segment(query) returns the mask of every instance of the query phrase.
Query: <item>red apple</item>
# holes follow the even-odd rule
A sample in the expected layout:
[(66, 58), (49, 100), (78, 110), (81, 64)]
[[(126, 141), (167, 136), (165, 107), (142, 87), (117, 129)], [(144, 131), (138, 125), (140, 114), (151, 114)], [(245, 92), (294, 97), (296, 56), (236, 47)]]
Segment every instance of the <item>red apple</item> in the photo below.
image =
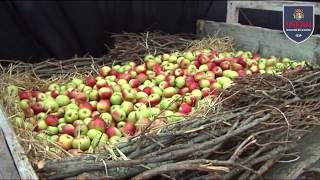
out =
[(71, 124), (66, 124), (62, 126), (62, 133), (64, 134), (68, 134), (72, 136), (74, 135), (75, 127)]
[(88, 128), (91, 129), (96, 129), (102, 132), (104, 132), (106, 125), (105, 121), (101, 118), (100, 117), (96, 117), (90, 121), (88, 125)]
[(19, 97), (21, 100), (24, 99), (30, 99), (32, 96), (31, 92), (28, 90), (23, 90), (19, 92)]
[(189, 88), (188, 87), (184, 87), (180, 89), (179, 89), (178, 93), (181, 95), (184, 95), (189, 92)]
[(59, 117), (54, 115), (49, 114), (49, 116), (48, 114), (45, 120), (46, 124), (49, 126), (57, 126), (59, 123)]
[(152, 88), (150, 87), (146, 87), (143, 89), (143, 93), (144, 92), (148, 95), (150, 95), (152, 92)]
[(33, 108), (34, 114), (39, 114), (37, 113), (44, 112), (45, 111), (42, 106), (41, 103), (37, 102), (35, 103), (31, 106), (32, 110)]
[(136, 127), (135, 126), (134, 124), (129, 122), (125, 122), (125, 124), (123, 128), (122, 129), (123, 134), (130, 135), (128, 136), (133, 136), (135, 132)]
[(110, 101), (106, 99), (104, 99), (100, 100), (97, 104), (97, 111), (102, 112), (108, 112), (110, 109), (110, 105), (111, 107)]
[(131, 79), (129, 82), (130, 86), (133, 88), (138, 88), (140, 85), (141, 84), (139, 80), (137, 79)]
[(75, 97), (75, 100), (79, 103), (86, 101), (88, 101), (88, 99), (87, 95), (83, 92), (79, 92)]
[(199, 89), (199, 84), (196, 82), (192, 82), (188, 84), (189, 92), (193, 91), (195, 89)]
[(109, 99), (113, 93), (113, 91), (111, 87), (104, 87), (100, 88), (98, 92), (99, 92), (99, 95), (101, 99)]
[(58, 90), (55, 90), (51, 91), (51, 95), (50, 93), (51, 97), (55, 98), (59, 95), (59, 91)]
[(121, 136), (122, 134), (120, 130), (117, 128), (113, 126), (108, 126), (110, 127), (106, 128), (105, 132), (108, 136), (110, 138), (114, 136), (122, 137)]
[(94, 109), (94, 108), (91, 103), (87, 102), (88, 101), (84, 101), (80, 103), (79, 106), (80, 109), (85, 108), (89, 109), (91, 111), (95, 110)]
[(230, 62), (225, 60), (226, 61), (224, 61), (220, 63), (220, 67), (224, 70), (230, 69)]
[(179, 112), (183, 114), (188, 115), (192, 110), (192, 106), (190, 106), (190, 105), (186, 103), (182, 103), (179, 108)]
[(194, 75), (194, 79), (197, 81), (199, 81), (206, 78), (206, 74), (203, 72), (198, 72)]
[(87, 86), (94, 87), (96, 84), (96, 78), (92, 77), (93, 76), (89, 76), (85, 78), (85, 83)]
[(217, 66), (216, 66), (212, 68), (212, 72), (214, 73), (216, 77), (218, 76), (222, 76), (223, 75), (223, 71), (221, 67)]
[(137, 78), (140, 82), (141, 83), (145, 82), (148, 78), (148, 76), (144, 73), (139, 73), (137, 76)]

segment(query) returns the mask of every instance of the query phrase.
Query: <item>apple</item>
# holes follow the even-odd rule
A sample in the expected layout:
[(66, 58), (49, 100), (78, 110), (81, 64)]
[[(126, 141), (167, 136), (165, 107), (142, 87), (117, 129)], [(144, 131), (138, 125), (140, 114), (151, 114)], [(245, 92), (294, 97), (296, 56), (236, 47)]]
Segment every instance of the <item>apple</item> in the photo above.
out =
[(195, 57), (194, 54), (190, 51), (188, 51), (184, 53), (184, 57), (189, 60), (192, 61), (196, 58)]
[(206, 78), (206, 74), (203, 72), (198, 72), (194, 75), (194, 79), (197, 81), (201, 81), (199, 80), (204, 79)]
[(99, 92), (99, 97), (102, 99), (109, 99), (113, 93), (113, 92), (112, 88), (108, 87), (103, 87), (101, 88), (100, 88), (98, 92)]
[(163, 81), (158, 85), (161, 90), (163, 90), (168, 87), (170, 87), (170, 83), (167, 81)]
[(231, 62), (224, 60), (226, 61), (223, 61), (220, 63), (220, 67), (224, 70), (230, 69), (231, 64), (229, 63)]
[(42, 103), (38, 102), (36, 102), (32, 105), (31, 106), (32, 110), (33, 109), (35, 115), (40, 114), (38, 113), (44, 112), (44, 110), (42, 106)]
[(108, 85), (106, 80), (104, 79), (99, 79), (98, 81), (97, 79), (96, 86), (99, 88), (106, 87)]
[(25, 109), (23, 109), (23, 111), (25, 115), (25, 117), (29, 118), (34, 116), (35, 115), (33, 109), (29, 107)]
[(74, 103), (71, 103), (69, 104), (65, 107), (65, 111), (72, 109), (78, 111), (79, 107), (78, 105)]
[(88, 101), (88, 99), (87, 95), (83, 92), (78, 92), (80, 93), (76, 94), (75, 98), (76, 102), (80, 103), (86, 101)]
[(132, 89), (128, 90), (123, 90), (122, 93), (123, 98), (125, 101), (129, 101), (134, 103), (136, 98), (137, 91), (135, 89)]
[(24, 99), (20, 101), (19, 104), (20, 108), (23, 110), (24, 110), (30, 107), (30, 100), (28, 99)]
[(102, 132), (104, 131), (106, 125), (105, 121), (101, 118), (99, 117), (97, 117), (93, 119), (89, 122), (88, 127), (90, 129), (96, 129)]
[(146, 128), (151, 122), (152, 121), (148, 118), (146, 117), (142, 117), (144, 118), (141, 118), (137, 121), (135, 125), (137, 129), (141, 130), (140, 131)]
[(59, 118), (57, 116), (49, 114), (48, 116), (47, 114), (45, 121), (48, 126), (57, 126), (59, 123)]
[(65, 121), (68, 123), (72, 123), (79, 118), (79, 115), (77, 110), (71, 109), (67, 109), (69, 110), (66, 110), (64, 117)]
[(19, 117), (15, 117), (14, 122), (15, 126), (17, 126), (19, 128), (24, 128), (25, 127), (25, 123), (23, 118)]
[(136, 66), (135, 71), (138, 73), (143, 73), (147, 70), (145, 64), (141, 64), (141, 65)]
[(80, 108), (78, 112), (79, 118), (82, 119), (82, 120), (91, 116), (91, 110), (87, 108)]
[(124, 121), (126, 117), (126, 113), (122, 108), (118, 108), (113, 111), (111, 113), (113, 120), (117, 121), (115, 122)]
[(49, 92), (50, 91), (59, 90), (59, 88), (60, 88), (58, 84), (55, 83), (51, 83), (48, 87)]
[(211, 90), (216, 89), (222, 89), (222, 84), (218, 83), (220, 82), (216, 82), (210, 85), (210, 89), (213, 89)]
[(162, 91), (160, 87), (156, 86), (152, 87), (152, 94), (159, 94), (157, 95), (161, 96), (163, 92)]
[(111, 124), (111, 123), (113, 119), (112, 120), (112, 115), (110, 113), (104, 112), (106, 113), (102, 113), (100, 116), (105, 122), (107, 125)]
[(209, 71), (209, 68), (207, 64), (202, 64), (201, 66), (200, 64), (199, 71), (201, 72), (205, 72)]
[(149, 102), (151, 106), (154, 106), (160, 103), (161, 99), (161, 96), (158, 94), (151, 94), (150, 96), (149, 94), (148, 100), (148, 104)]
[(188, 115), (192, 110), (192, 106), (190, 106), (190, 105), (186, 103), (182, 103), (179, 108), (179, 112), (183, 114)]
[(223, 76), (227, 77), (231, 79), (235, 79), (235, 78), (239, 77), (239, 76), (238, 72), (231, 70), (224, 70), (223, 72)]
[(150, 87), (146, 87), (143, 89), (143, 93), (144, 92), (148, 95), (150, 95), (152, 92), (152, 88)]
[(189, 65), (188, 68), (188, 75), (194, 75), (197, 71), (197, 67), (194, 65)]
[(71, 135), (67, 134), (62, 134), (58, 137), (57, 142), (57, 144), (61, 147), (66, 150), (68, 150), (72, 148), (72, 143), (74, 138)]
[(123, 101), (125, 102), (122, 102), (121, 107), (122, 111), (123, 109), (127, 115), (132, 111), (134, 110), (134, 104), (128, 101)]
[(210, 87), (210, 81), (206, 79), (201, 79), (199, 82), (199, 86), (202, 88), (206, 88)]
[(259, 71), (259, 69), (258, 65), (253, 65), (248, 69), (253, 73), (258, 73)]
[(133, 136), (135, 132), (136, 126), (135, 128), (135, 124), (129, 122), (125, 122), (124, 126), (125, 127), (121, 128), (122, 133), (129, 136)]
[(99, 69), (99, 74), (100, 76), (105, 77), (108, 75), (111, 70), (112, 69), (108, 66), (103, 66), (103, 67)]
[(119, 137), (123, 136), (122, 135), (121, 131), (117, 128), (113, 126), (109, 126), (111, 127), (106, 128), (105, 134), (106, 133), (110, 139), (115, 136)]
[(108, 140), (108, 136), (104, 133), (102, 133), (98, 135), (93, 138), (91, 142), (91, 146), (94, 148), (99, 147), (99, 146), (107, 144)]
[(7, 93), (8, 95), (13, 97), (18, 96), (19, 92), (19, 90), (17, 86), (13, 85), (9, 85), (7, 88)]
[(151, 117), (151, 109), (149, 108), (142, 108), (137, 111), (138, 119), (146, 117), (149, 117), (147, 118)]
[(138, 114), (137, 111), (133, 111), (129, 113), (127, 118), (126, 121), (131, 123), (135, 123), (136, 122), (138, 118)]
[(101, 131), (94, 129), (89, 129), (87, 133), (87, 135), (92, 141), (95, 137), (100, 136), (103, 134)]
[(49, 135), (57, 135), (59, 131), (58, 127), (54, 126), (48, 126), (46, 130), (46, 133)]
[(45, 93), (39, 92), (36, 94), (36, 101), (44, 101), (47, 97), (47, 95)]
[(168, 87), (164, 89), (163, 94), (164, 97), (169, 98), (176, 94), (177, 94), (177, 89), (173, 87)]
[[(88, 126), (88, 125), (92, 119), (90, 116), (89, 118), (85, 118), (83, 121), (84, 124)], [(94, 117), (96, 117), (95, 115)]]
[(139, 73), (136, 78), (141, 82), (139, 83), (144, 83), (148, 78), (148, 76), (144, 73)]
[(69, 104), (70, 102), (70, 100), (68, 96), (64, 95), (58, 95), (55, 99), (59, 106), (62, 107), (60, 106), (65, 106)]
[(41, 121), (41, 120), (45, 121), (47, 114), (43, 112), (42, 112), (36, 115), (36, 117), (37, 121)]
[(195, 106), (197, 102), (197, 97), (195, 95), (189, 94), (191, 95), (186, 95), (183, 100), (185, 101), (183, 102), (185, 102), (191, 106)]
[(139, 87), (140, 83), (141, 84), (139, 80), (137, 79), (132, 79), (129, 81), (129, 85), (133, 88), (135, 88)]
[(77, 126), (76, 126), (74, 130), (74, 137), (81, 135), (86, 135), (88, 131), (88, 127), (84, 124), (82, 124)]
[(37, 126), (38, 130), (43, 130), (47, 129), (48, 125), (46, 124), (45, 120), (40, 120), (37, 122)]
[(94, 87), (95, 86), (97, 81), (95, 80), (97, 79), (92, 76), (89, 76), (85, 78), (85, 84), (90, 87)]
[(113, 136), (109, 139), (109, 143), (112, 145), (118, 144), (121, 140), (121, 137), (117, 136)]
[(72, 142), (72, 148), (77, 149), (81, 149), (79, 150), (85, 151), (89, 149), (91, 144), (91, 141), (89, 137), (82, 135), (75, 137)]
[(111, 97), (110, 96), (110, 101), (112, 105), (119, 105), (123, 102), (123, 98), (121, 93), (113, 93)]
[(160, 109), (165, 110), (176, 110), (177, 108), (177, 104), (173, 99), (169, 98), (167, 99), (162, 99), (160, 103)]
[(179, 88), (183, 88), (181, 87), (185, 86), (185, 84), (186, 82), (184, 77), (180, 76), (176, 78), (175, 81), (175, 86)]
[(192, 82), (187, 84), (188, 86), (188, 88), (190, 92), (194, 90), (194, 89), (198, 89), (199, 88), (199, 84), (196, 82)]
[(105, 99), (100, 100), (97, 104), (97, 111), (101, 113), (104, 112), (108, 112), (110, 109), (110, 105), (111, 105), (109, 100)]
[(79, 104), (79, 108), (82, 109), (84, 108), (90, 110), (90, 111), (94, 111), (97, 104), (94, 103), (98, 103), (96, 101), (92, 101), (88, 102), (84, 101), (86, 102), (83, 102)]

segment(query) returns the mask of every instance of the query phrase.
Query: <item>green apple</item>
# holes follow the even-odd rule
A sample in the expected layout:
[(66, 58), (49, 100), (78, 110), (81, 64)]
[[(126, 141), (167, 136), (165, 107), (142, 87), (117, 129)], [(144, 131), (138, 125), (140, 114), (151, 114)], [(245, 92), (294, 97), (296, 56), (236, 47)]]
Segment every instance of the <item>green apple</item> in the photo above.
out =
[(36, 115), (36, 118), (39, 122), (41, 120), (45, 120), (47, 116), (47, 114), (43, 112), (40, 113)]
[(80, 110), (79, 108), (78, 114), (79, 118), (83, 120), (84, 119), (90, 117), (92, 112), (90, 112), (92, 111), (86, 108), (81, 108)]
[(53, 144), (54, 143), (58, 140), (59, 136), (57, 135), (51, 135), (49, 138), (49, 142), (50, 140)]
[(58, 127), (52, 126), (48, 126), (46, 130), (47, 134), (50, 135), (57, 135), (59, 131)]
[(125, 112), (127, 115), (132, 111), (134, 110), (134, 104), (128, 101), (124, 101), (123, 103), (122, 101), (121, 107)]
[(56, 97), (56, 101), (60, 107), (63, 106), (65, 106), (69, 104), (70, 102), (70, 100), (68, 96), (64, 95), (59, 95)]
[(147, 108), (147, 105), (143, 103), (136, 103), (134, 106), (134, 110), (137, 111), (141, 109), (143, 109)]
[(71, 103), (69, 104), (65, 107), (65, 111), (71, 110), (72, 109), (78, 111), (79, 110), (79, 106), (75, 103)]
[(202, 88), (206, 88), (210, 87), (210, 81), (206, 79), (201, 79), (199, 82), (199, 86)]
[(88, 125), (92, 119), (93, 118), (90, 117), (86, 118), (83, 120), (84, 124), (88, 126)]
[(96, 129), (89, 129), (87, 133), (87, 136), (92, 140), (97, 136), (101, 136), (103, 133), (100, 131)]
[(122, 93), (113, 93), (111, 97), (110, 96), (110, 101), (112, 105), (120, 105), (122, 103), (123, 99), (122, 95), (120, 94)]
[(181, 88), (185, 86), (186, 80), (185, 82), (185, 77), (180, 76), (176, 78), (175, 81), (175, 86), (179, 88)]
[(50, 91), (54, 91), (55, 90), (59, 91), (60, 88), (58, 84), (56, 83), (51, 83), (48, 87), (49, 92)]
[(178, 106), (176, 102), (173, 100), (175, 99), (169, 98), (165, 99), (162, 99), (160, 103), (160, 109), (165, 110), (169, 110), (176, 111), (176, 110)]
[(128, 114), (127, 121), (132, 123), (136, 123), (136, 122), (138, 118), (138, 112), (136, 111), (132, 111)]
[(202, 94), (201, 90), (197, 89), (195, 89), (190, 93), (193, 95), (197, 98), (198, 101), (202, 98)]
[(75, 137), (81, 135), (86, 135), (88, 131), (88, 127), (84, 124), (83, 124), (76, 126), (74, 131), (74, 135)]
[(83, 80), (78, 78), (74, 78), (74, 80), (73, 78), (71, 82), (75, 84), (76, 84), (77, 88), (78, 87), (82, 84), (84, 84)]
[(50, 99), (46, 99), (43, 103), (43, 108), (52, 112), (57, 112), (59, 108), (59, 104), (54, 100)]
[(163, 94), (164, 97), (169, 98), (178, 93), (176, 88), (172, 87), (168, 87), (164, 89)]
[(57, 144), (61, 147), (66, 150), (68, 150), (72, 148), (72, 143), (74, 138), (71, 135), (67, 134), (61, 134), (57, 140)]
[(201, 66), (200, 64), (199, 71), (202, 72), (207, 72), (209, 69), (207, 64), (202, 64)]
[(109, 143), (112, 145), (118, 144), (121, 140), (121, 137), (117, 136), (113, 136), (109, 139)]
[(161, 74), (159, 76), (158, 74), (155, 78), (155, 80), (157, 84), (158, 85), (165, 80), (165, 76)]
[(115, 109), (114, 112), (113, 110), (111, 114), (114, 121), (115, 120), (117, 122), (124, 121), (126, 117), (126, 112), (121, 108), (117, 108), (119, 109)]
[(144, 118), (147, 117), (147, 118), (151, 117), (151, 109), (149, 108), (143, 108), (145, 109), (140, 109), (138, 112), (138, 119)]
[(39, 129), (44, 130), (45, 130), (49, 127), (48, 126), (45, 121), (46, 120), (42, 120), (38, 121), (37, 125)]
[(190, 51), (188, 51), (184, 53), (184, 57), (189, 60), (191, 61), (195, 60), (195, 55)]
[(156, 86), (152, 87), (152, 93), (155, 94), (159, 94), (157, 95), (162, 96), (163, 93), (160, 87)]
[(108, 140), (108, 136), (104, 133), (101, 133), (101, 135), (98, 135), (93, 138), (91, 144), (92, 147), (95, 148), (99, 146), (107, 144)]
[(25, 123), (23, 118), (19, 117), (15, 117), (14, 119), (14, 123), (16, 127), (20, 128), (24, 128), (25, 127)]
[(42, 132), (41, 132), (37, 134), (36, 134), (35, 138), (38, 140), (42, 141), (48, 139), (48, 135), (46, 133)]
[(17, 86), (13, 85), (9, 85), (7, 88), (7, 94), (10, 96), (14, 97), (18, 96), (18, 94), (19, 90)]
[(235, 78), (239, 77), (239, 76), (238, 72), (231, 70), (224, 70), (223, 72), (223, 76), (227, 77), (231, 79), (235, 79)]
[(64, 117), (65, 121), (68, 123), (72, 123), (79, 118), (79, 115), (77, 110), (71, 109), (67, 109), (69, 110), (66, 110)]
[(76, 137), (75, 137), (72, 142), (72, 147), (75, 149), (79, 149), (83, 151), (85, 151), (89, 149), (91, 144), (91, 141), (89, 137), (87, 136), (81, 135)]
[(152, 107), (150, 111), (151, 112), (151, 116), (158, 116), (161, 112), (160, 108), (154, 107)]
[(113, 119), (112, 120), (112, 115), (110, 113), (104, 112), (106, 113), (102, 113), (100, 116), (106, 123), (107, 124), (111, 124), (111, 123)]

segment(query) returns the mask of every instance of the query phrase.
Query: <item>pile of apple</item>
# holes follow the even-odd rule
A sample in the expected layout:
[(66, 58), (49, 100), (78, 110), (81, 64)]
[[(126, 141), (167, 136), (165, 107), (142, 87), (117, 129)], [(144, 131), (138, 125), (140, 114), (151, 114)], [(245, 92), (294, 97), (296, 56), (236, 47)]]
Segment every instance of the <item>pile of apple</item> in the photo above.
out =
[[(277, 74), (289, 69), (303, 67), (303, 62), (298, 63), (285, 58), (281, 61), (275, 57), (262, 58), (257, 54), (242, 51), (223, 53), (219, 53), (214, 50), (206, 50), (200, 51), (177, 52), (155, 56), (147, 54), (144, 58), (145, 62), (139, 65), (133, 62), (129, 62), (124, 65), (105, 66), (100, 68), (98, 76), (88, 76), (82, 79), (76, 77), (65, 84), (50, 83), (44, 92), (37, 90), (22, 90), (17, 93), (20, 99), (19, 103), (24, 116), (18, 116), (13, 120), (19, 128), (28, 128), (36, 132), (37, 139), (48, 139), (66, 150), (76, 149), (84, 151), (106, 144), (116, 144), (123, 138), (134, 135), (148, 126), (150, 122), (154, 121), (151, 126), (156, 127), (169, 123), (182, 120), (193, 111), (201, 101), (217, 95), (218, 91), (230, 87), (235, 79), (243, 77), (247, 75), (268, 73)], [(9, 86), (8, 90), (11, 94), (18, 89), (14, 86)]]

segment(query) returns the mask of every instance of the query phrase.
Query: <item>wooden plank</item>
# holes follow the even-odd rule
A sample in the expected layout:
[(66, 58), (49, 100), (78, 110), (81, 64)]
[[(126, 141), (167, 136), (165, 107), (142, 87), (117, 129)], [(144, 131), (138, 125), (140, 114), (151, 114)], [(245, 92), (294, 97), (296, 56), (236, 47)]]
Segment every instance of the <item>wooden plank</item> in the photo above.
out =
[(227, 36), (231, 36), (235, 41), (235, 48), (239, 50), (247, 50), (260, 53), (262, 56), (266, 56), (273, 55), (280, 57), (286, 57), (297, 60), (305, 60), (315, 64), (320, 64), (320, 35), (313, 35), (306, 41), (300, 44), (296, 44), (291, 41), (284, 35), (283, 31), (276, 30), (272, 30), (264, 28), (237, 24), (232, 24), (213, 22), (215, 21), (198, 20), (197, 25), (197, 34), (200, 38), (208, 35)]
[(0, 158), (2, 163), (0, 163), (0, 179), (18, 179), (20, 178), (17, 170), (13, 161), (12, 157), (5, 140), (2, 130), (0, 128)]
[(12, 128), (7, 117), (6, 116), (5, 111), (4, 111), (2, 106), (0, 104), (0, 126), (4, 134), (5, 138), (6, 141), (12, 155), (20, 177), (22, 179), (38, 179), (38, 177), (35, 172), (26, 155), (17, 138), (15, 133)]
[(312, 5), (314, 6), (314, 10), (316, 15), (320, 15), (320, 3), (313, 2), (285, 1), (228, 1), (228, 5), (226, 22), (229, 23), (238, 23), (239, 19), (239, 9), (241, 8), (254, 9), (264, 10), (275, 11), (283, 11), (283, 5), (293, 5), (297, 4), (308, 5)]

